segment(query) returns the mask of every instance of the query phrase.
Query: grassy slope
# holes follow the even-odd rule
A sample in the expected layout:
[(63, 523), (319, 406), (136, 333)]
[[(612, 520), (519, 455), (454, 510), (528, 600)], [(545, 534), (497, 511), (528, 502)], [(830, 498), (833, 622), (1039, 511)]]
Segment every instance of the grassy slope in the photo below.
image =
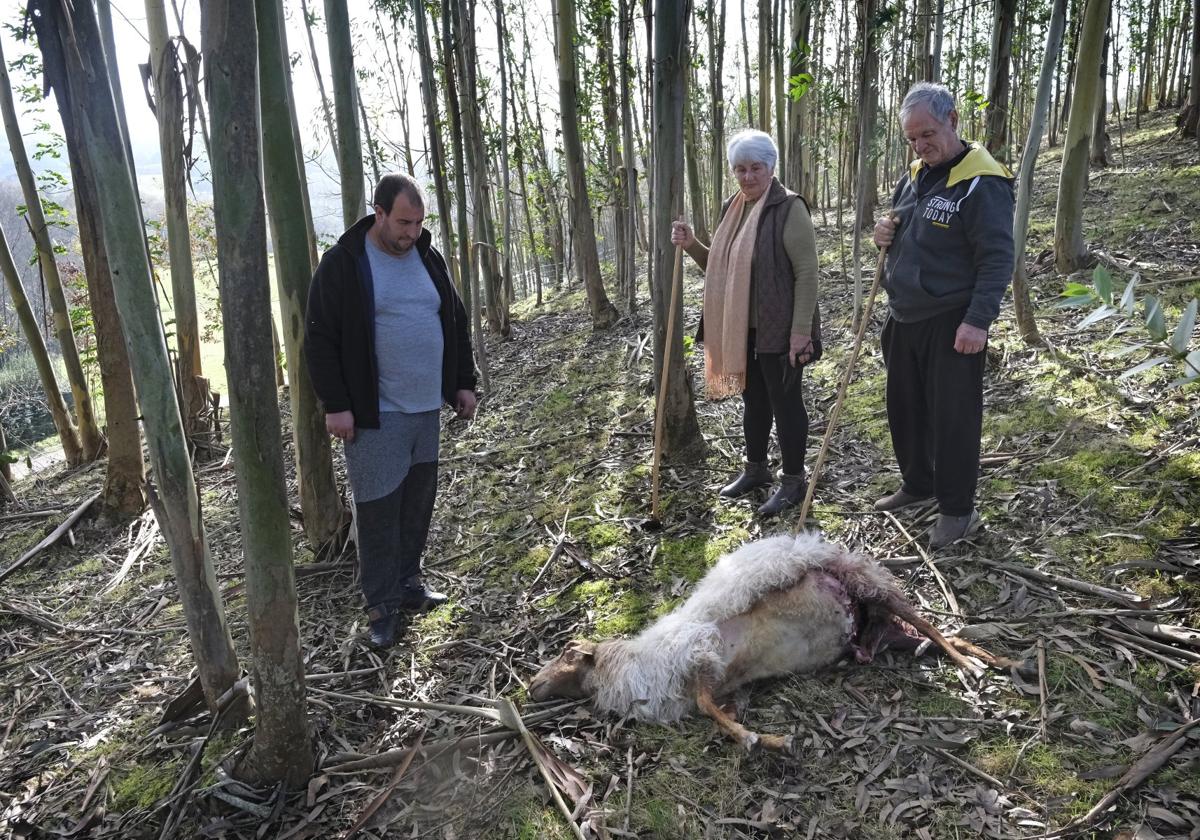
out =
[[(649, 838), (760, 836), (770, 826), (834, 837), (1026, 836), (1085, 811), (1115, 781), (1109, 768), (1131, 762), (1146, 746), (1145, 735), (1196, 713), (1196, 669), (1180, 670), (1099, 633), (1112, 619), (1078, 613), (1112, 605), (998, 572), (981, 561), (1007, 561), (1171, 601), (1166, 621), (1196, 625), (1200, 610), (1194, 567), (1200, 485), (1195, 391), (1167, 390), (1159, 377), (1115, 382), (1132, 360), (1118, 357), (1110, 323), (1077, 334), (1078, 314), (1041, 312), (1053, 353), (1023, 346), (1006, 311), (991, 340), (980, 503), (989, 529), (976, 543), (938, 557), (966, 620), (986, 646), (1028, 656), (1041, 638), (1047, 648), (1047, 734), (1040, 737), (1037, 687), (998, 673), (966, 685), (940, 661), (887, 655), (871, 668), (843, 666), (815, 678), (785, 678), (752, 692), (746, 719), (764, 731), (797, 733), (798, 757), (743, 757), (702, 718), (665, 728), (598, 719), (580, 707), (534, 730), (592, 783), (613, 827)], [(315, 682), (321, 689), (455, 702), (479, 695), (522, 695), (522, 681), (569, 637), (631, 633), (676, 604), (722, 550), (794, 523), (759, 523), (749, 502), (718, 503), (714, 489), (737, 462), (740, 434), (737, 402), (698, 404), (711, 451), (706, 463), (664, 469), (664, 530), (647, 530), (651, 418), (650, 361), (639, 349), (646, 316), (603, 335), (589, 332), (579, 292), (555, 297), (541, 313), (519, 306), (512, 342), (491, 345), (494, 386), (476, 423), (446, 426), (440, 499), (426, 565), (457, 601), (410, 628), (407, 641), (381, 661), (352, 634), (361, 618), (353, 572), (344, 566), (300, 579), (302, 629), (311, 671), (381, 670)], [(0, 808), (47, 828), (72, 824), (90, 779), (106, 765), (107, 836), (156, 836), (161, 804), (183, 765), (189, 733), (147, 738), (165, 702), (184, 685), (188, 655), (162, 545), (155, 545), (118, 589), (102, 592), (139, 533), (92, 524), (78, 529), (78, 546), (54, 548), (5, 585), (12, 607), (80, 630), (48, 630), (0, 609), (0, 725), (19, 720), (0, 756)], [(1092, 180), (1086, 237), (1118, 261), (1135, 260), (1148, 282), (1197, 275), (1200, 190), (1194, 144), (1183, 150), (1160, 122), (1124, 139), (1128, 164)], [(474, 758), (416, 762), (379, 814), (398, 835), (537, 838), (569, 836), (521, 748), (509, 742)], [(884, 419), (877, 345), (867, 347), (818, 495), (817, 517), (826, 535), (885, 559), (944, 625), (957, 627), (930, 572), (892, 522), (866, 512), (872, 497), (895, 482)], [(469, 734), (477, 725), (462, 716), (390, 709), (317, 694), (311, 709), (323, 759), (342, 751), (372, 753), (413, 742)], [(232, 473), (214, 463), (200, 472), (208, 525), (236, 639), (244, 646)], [(1147, 808), (1160, 808), (1186, 822), (1200, 817), (1194, 741), (1117, 808), (1115, 825), (1135, 827)], [(285, 829), (320, 804), (310, 837), (344, 831), (389, 776), (381, 773), (327, 777), (281, 814)], [(826, 357), (808, 377), (816, 448), (848, 347), (847, 292), (833, 267), (823, 271), (823, 304), (831, 330)], [(81, 497), (101, 480), (100, 468), (20, 488), (31, 509)], [(235, 836), (252, 836), (257, 818), (226, 808), (208, 793), (189, 805), (185, 825), (195, 827), (227, 814)], [(1034, 237), (1049, 236), (1056, 156), (1040, 170)], [(44, 532), (28, 525), (5, 530), (0, 564), (6, 564)], [(204, 753), (205, 786), (215, 782), (214, 765), (240, 738), (210, 742)], [(932, 751), (941, 748), (1002, 783), (998, 789)], [(839, 265), (833, 229), (820, 228), (824, 265)], [(1200, 290), (1195, 282), (1164, 287), (1171, 307)], [(1062, 281), (1044, 273), (1033, 280), (1044, 305)], [(699, 276), (688, 275), (688, 320), (698, 311)], [(900, 522), (915, 535), (931, 521), (904, 515)], [(148, 635), (102, 635), (97, 628), (131, 628)]]

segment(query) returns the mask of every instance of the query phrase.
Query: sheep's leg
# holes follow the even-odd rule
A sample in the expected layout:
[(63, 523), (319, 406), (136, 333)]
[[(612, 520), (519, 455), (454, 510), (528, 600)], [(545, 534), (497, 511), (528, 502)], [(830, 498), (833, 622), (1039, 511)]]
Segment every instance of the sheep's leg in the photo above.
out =
[(790, 752), (792, 747), (792, 736), (765, 735), (751, 732), (726, 712), (714, 699), (710, 687), (701, 679), (696, 686), (696, 700), (699, 710), (714, 721), (720, 730), (750, 753), (755, 752), (759, 747), (775, 751)]
[(936, 643), (956, 665), (976, 676), (980, 675), (979, 669), (964, 656), (934, 625), (919, 614), (913, 606), (900, 596), (892, 596), (887, 599), (886, 604), (887, 609)]
[(1003, 656), (996, 655), (964, 639), (952, 636), (946, 639), (952, 646), (961, 651), (976, 657), (990, 667), (999, 669), (1014, 668), (1021, 668), (1023, 663)]

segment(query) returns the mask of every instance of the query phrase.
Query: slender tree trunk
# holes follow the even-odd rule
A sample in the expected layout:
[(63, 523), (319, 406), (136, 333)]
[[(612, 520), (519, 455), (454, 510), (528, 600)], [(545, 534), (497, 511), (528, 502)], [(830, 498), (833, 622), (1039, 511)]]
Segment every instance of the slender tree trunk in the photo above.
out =
[(38, 260), (53, 315), (54, 333), (59, 345), (72, 395), (78, 425), (75, 432), (79, 447), (64, 448), (68, 464), (74, 466), (83, 461), (93, 461), (103, 453), (105, 441), (95, 416), (86, 378), (75, 341), (71, 319), (40, 198), (25, 147), (14, 104), (6, 59), (0, 51), (0, 108), (15, 169), (26, 204), (27, 221), (34, 240)]
[(986, 111), (986, 148), (998, 160), (1011, 161), (1009, 146), (1008, 124), (1010, 112), (1010, 66), (1012, 58), (1012, 44), (1016, 20), (1017, 0), (996, 0), (993, 22), (988, 88), (988, 103)]
[(310, 12), (307, 4), (309, 0), (300, 0), (309, 47), (309, 52), (313, 71), (320, 95), (324, 119), (332, 150), (336, 159), (341, 160), (338, 139), (338, 134), (334, 126), (333, 110), (326, 91), (315, 44), (313, 30), (316, 20), (315, 13)]
[[(362, 125), (362, 131), (366, 138), (373, 175), (373, 183), (378, 183), (381, 177), (378, 153), (369, 121), (367, 112), (356, 79), (355, 86), (355, 96)], [(405, 124), (404, 129), (405, 136), (407, 139), (407, 127)]]
[(720, 0), (719, 12), (713, 0), (707, 0), (709, 23), (709, 78), (712, 120), (710, 162), (713, 172), (710, 213), (716, 227), (724, 197), (724, 175), (728, 167), (726, 161), (724, 131), (724, 119), (723, 60), (725, 47), (726, 0)]
[(151, 75), (153, 79), (165, 202), (169, 257), (183, 418), (186, 434), (194, 443), (201, 444), (211, 431), (207, 421), (210, 396), (208, 381), (203, 377), (200, 350), (200, 337), (187, 210), (187, 184), (183, 129), (183, 96), (175, 50), (169, 39), (165, 9), (162, 0), (146, 0), (145, 4), (151, 51)]
[(1016, 205), (1014, 217), (1014, 244), (1017, 252), (1013, 280), (1013, 295), (1016, 318), (1022, 337), (1028, 345), (1038, 345), (1042, 343), (1030, 300), (1025, 263), (1029, 219), (1035, 166), (1050, 105), (1050, 96), (1057, 60), (1062, 44), (1065, 25), (1067, 0), (1054, 0), (1032, 116), (1022, 155), (1018, 176)]
[[(211, 159), (216, 234), (238, 502), (246, 580), (247, 618), (251, 644), (256, 716), (253, 746), (238, 768), (239, 774), (258, 783), (284, 782), (293, 788), (306, 783), (313, 769), (312, 742), (306, 719), (304, 668), (301, 655), (278, 400), (272, 386), (274, 369), (269, 335), (258, 327), (271, 316), (265, 224), (259, 150), (257, 64), (258, 48), (254, 6), (241, 0), (207, 0), (202, 9), (203, 49), (207, 89), (215, 133)], [(295, 152), (285, 143), (278, 155), (291, 167)], [(258, 0), (258, 12), (274, 12), (274, 0)], [(290, 139), (290, 118), (284, 112), (276, 117)], [(281, 77), (283, 66), (273, 69)]]
[(298, 490), (306, 539), (315, 550), (326, 545), (337, 536), (347, 516), (338, 491), (329, 436), (324, 426), (324, 414), (310, 379), (304, 348), (304, 330), (308, 288), (311, 277), (307, 223), (303, 212), (302, 175), (297, 165), (297, 138), (292, 129), (294, 107), (286, 81), (288, 66), (286, 33), (277, 0), (255, 0), (261, 104), (262, 160), (280, 306), (284, 349), (286, 354)]
[(118, 520), (144, 511), (147, 500), (146, 472), (139, 426), (139, 414), (127, 348), (116, 304), (108, 258), (103, 239), (100, 194), (89, 158), (82, 153), (87, 143), (69, 105), (66, 83), (59, 75), (62, 66), (46, 66), (48, 84), (54, 88), (64, 129), (88, 296), (94, 327), (108, 444), (106, 473), (100, 501), (105, 515)]
[(576, 86), (577, 82), (575, 47), (575, 10), (570, 0), (556, 0), (557, 38), (559, 57), (559, 91), (564, 155), (570, 195), (572, 238), (579, 263), (579, 273), (587, 295), (593, 328), (597, 330), (607, 329), (615, 323), (619, 314), (606, 295), (600, 270), (591, 205), (587, 191), (582, 144), (579, 131), (579, 115)]
[(751, 89), (751, 68), (749, 56), (748, 33), (746, 14), (746, 0), (740, 0), (743, 56), (745, 79), (745, 100), (747, 119), (747, 124), (752, 126), (756, 124), (753, 100)]
[(699, 169), (699, 151), (698, 130), (695, 117), (695, 98), (692, 88), (691, 70), (685, 64), (685, 91), (684, 96), (685, 122), (683, 135), (687, 181), (690, 198), (692, 227), (696, 236), (705, 243), (709, 243), (711, 238), (707, 224), (706, 200), (701, 181)]
[(47, 347), (39, 329), (37, 321), (25, 292), (6, 237), (0, 229), (0, 270), (3, 274), (10, 294), (11, 304), (16, 313), (38, 372), (52, 417), (69, 465), (78, 465), (82, 459), (81, 446), (78, 433), (61, 393)]
[(1184, 135), (1193, 137), (1200, 138), (1200, 0), (1193, 0), (1192, 7), (1192, 33), (1190, 81), (1187, 107), (1182, 121)]
[(758, 103), (759, 129), (769, 133), (772, 129), (770, 33), (772, 25), (771, 8), (771, 0), (758, 0), (758, 18), (757, 22), (758, 36)]
[(502, 196), (501, 201), (503, 218), (502, 239), (502, 262), (501, 275), (504, 285), (502, 298), (503, 302), (503, 330), (509, 330), (509, 305), (513, 298), (512, 277), (512, 258), (516, 243), (512, 233), (512, 196), (511, 192), (508, 117), (508, 103), (510, 89), (504, 52), (507, 38), (504, 17), (504, 0), (495, 0), (496, 26), (501, 87), (501, 123), (500, 127), (501, 145)]
[(1087, 0), (1079, 42), (1074, 91), (1075, 106), (1071, 109), (1064, 146), (1055, 221), (1055, 259), (1058, 272), (1067, 275), (1083, 267), (1088, 259), (1083, 236), (1083, 198), (1087, 187), (1090, 135), (1093, 130), (1101, 54), (1110, 0)]
[(1092, 166), (1105, 167), (1109, 165), (1109, 152), (1110, 144), (1106, 129), (1107, 119), (1107, 104), (1106, 100), (1107, 80), (1107, 59), (1111, 37), (1111, 7), (1110, 7), (1108, 27), (1106, 29), (1100, 55), (1099, 81), (1096, 92), (1095, 123), (1092, 134), (1089, 161)]
[(357, 119), (357, 88), (347, 0), (324, 0), (338, 141), (337, 148), (341, 186), (344, 227), (348, 228), (365, 215), (367, 208), (364, 192), (364, 177), (360, 135)]
[(862, 313), (862, 288), (860, 248), (862, 238), (860, 234), (873, 214), (875, 202), (874, 185), (872, 174), (875, 165), (871, 141), (876, 124), (878, 37), (875, 22), (877, 0), (860, 0), (860, 24), (862, 36), (861, 41), (864, 45), (858, 93), (859, 106), (858, 119), (859, 132), (858, 141), (858, 164), (856, 182), (857, 189), (853, 259), (855, 270), (854, 305), (854, 321), (856, 328)]
[(436, 91), (436, 79), (428, 32), (425, 5), (419, 0), (413, 0), (412, 6), (421, 71), (421, 87), (429, 138), (430, 156), (434, 186), (438, 205), (439, 225), (443, 250), (452, 267), (458, 283), (459, 261), (455, 253), (450, 225), (450, 201), (447, 189), (445, 153), (440, 130)]
[(618, 257), (624, 267), (625, 284), (623, 288), (628, 312), (633, 315), (637, 310), (636, 232), (638, 217), (637, 182), (638, 178), (634, 154), (632, 103), (632, 79), (630, 42), (633, 35), (632, 0), (620, 0), (620, 96), (622, 143), (621, 185), (623, 192), (623, 201), (619, 206), (625, 215), (626, 237)]
[[(170, 551), (199, 676), (209, 708), (216, 709), (218, 699), (237, 681), (240, 670), (226, 621), (201, 519), (199, 496), (185, 440), (155, 299), (135, 192), (93, 11), (89, 3), (75, 3), (69, 14), (60, 0), (32, 0), (30, 7), (45, 65), (67, 88), (55, 93), (61, 107), (69, 107), (85, 139), (99, 194), (105, 198), (104, 237), (139, 399), (158, 494), (151, 494), (160, 528)], [(237, 720), (246, 710), (234, 709), (229, 720)]]
[[(682, 298), (671, 301), (676, 248), (670, 244), (672, 221), (682, 210), (684, 195), (683, 162), (678, 154), (682, 141), (686, 67), (685, 35), (691, 8), (689, 0), (658, 0), (654, 24), (654, 121), (655, 155), (653, 199), (654, 217), (652, 251), (653, 278), (652, 291), (654, 313), (656, 393), (663, 393), (659, 387), (663, 376), (667, 377), (663, 418), (664, 453), (677, 461), (693, 459), (703, 453), (704, 444), (697, 420), (690, 378), (683, 357), (683, 321)], [(674, 331), (668, 346), (666, 333), (669, 318), (674, 320)]]

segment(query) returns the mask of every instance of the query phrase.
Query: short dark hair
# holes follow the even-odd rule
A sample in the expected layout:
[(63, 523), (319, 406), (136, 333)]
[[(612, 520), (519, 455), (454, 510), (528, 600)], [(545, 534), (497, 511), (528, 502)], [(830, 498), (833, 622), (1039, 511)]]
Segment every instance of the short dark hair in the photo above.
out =
[(424, 198), (421, 188), (411, 176), (401, 173), (391, 173), (380, 177), (374, 191), (373, 204), (382, 208), (386, 214), (390, 214), (396, 196), (402, 193), (407, 196), (411, 203), (424, 209)]

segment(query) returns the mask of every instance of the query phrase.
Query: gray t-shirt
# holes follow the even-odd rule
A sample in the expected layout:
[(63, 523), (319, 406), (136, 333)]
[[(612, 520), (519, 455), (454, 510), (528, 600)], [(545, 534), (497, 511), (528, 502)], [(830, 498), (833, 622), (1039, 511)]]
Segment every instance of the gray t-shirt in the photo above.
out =
[(402, 257), (391, 256), (380, 249), (367, 236), (366, 250), (373, 278), (375, 313), (375, 346), (379, 369), (380, 412), (417, 413), (440, 409), (442, 405), (441, 375), (444, 344), (440, 316), (440, 296), (415, 247)]

